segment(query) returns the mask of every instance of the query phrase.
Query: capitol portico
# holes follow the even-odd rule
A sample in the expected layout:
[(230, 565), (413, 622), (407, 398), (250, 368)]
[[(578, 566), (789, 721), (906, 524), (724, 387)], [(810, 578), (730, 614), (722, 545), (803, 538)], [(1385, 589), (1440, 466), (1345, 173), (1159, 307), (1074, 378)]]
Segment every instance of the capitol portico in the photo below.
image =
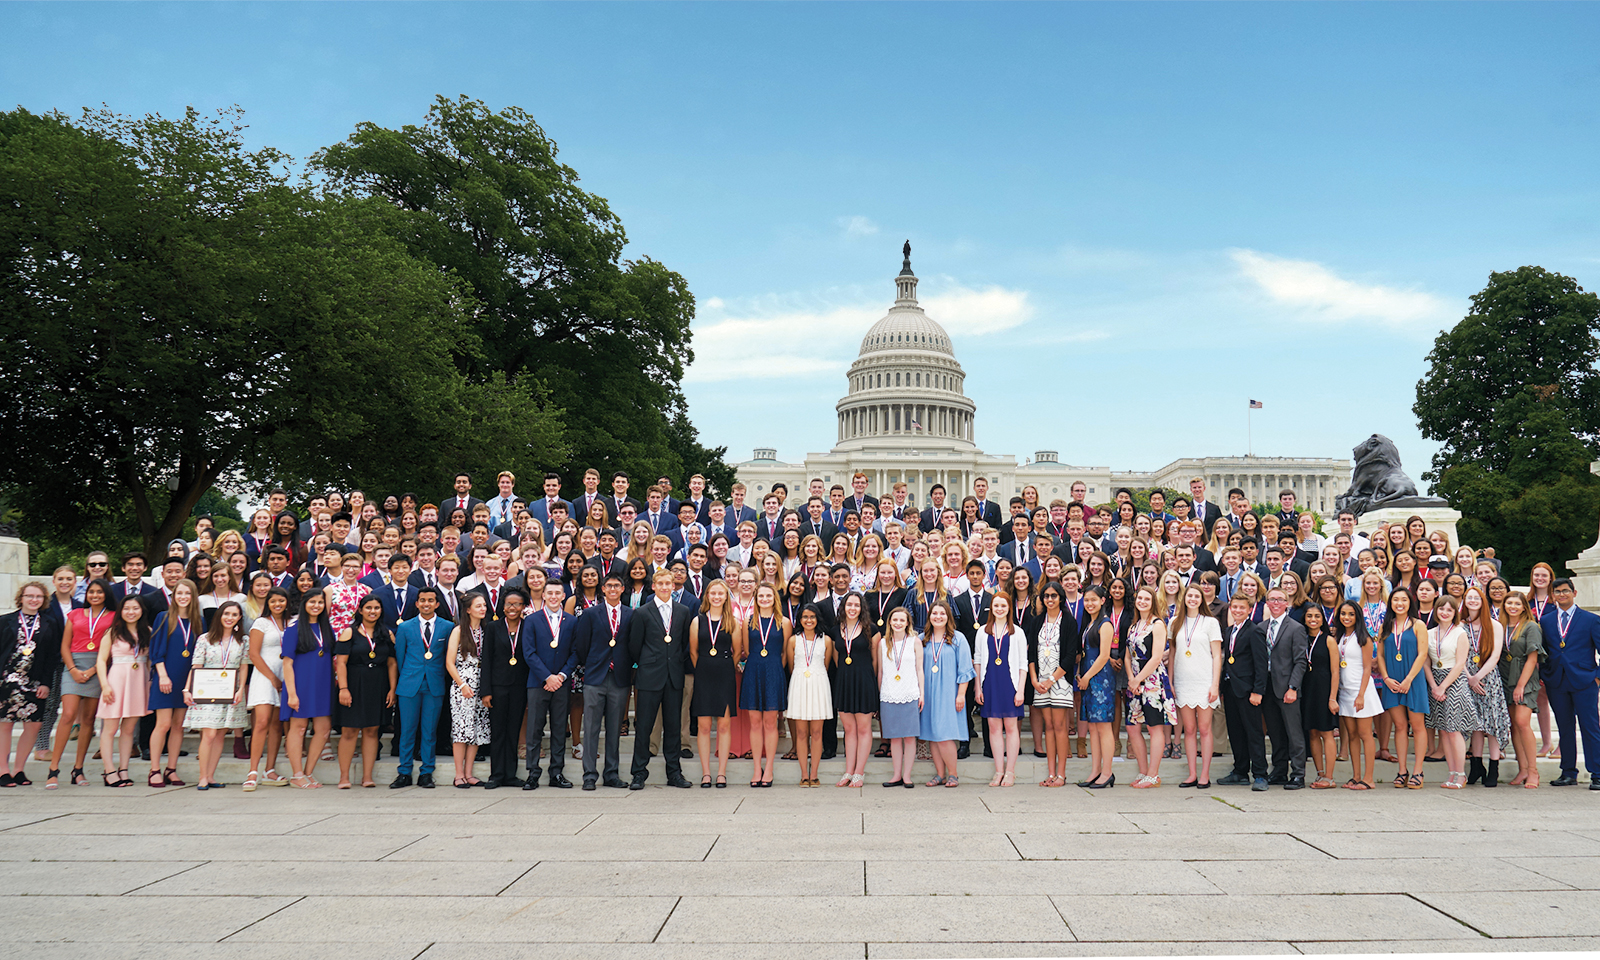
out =
[(948, 332), (920, 307), (907, 244), (902, 269), (896, 279), (896, 298), (886, 315), (869, 329), (847, 374), (847, 392), (836, 405), (837, 442), (830, 452), (809, 454), (801, 464), (778, 461), (775, 447), (756, 448), (753, 459), (736, 465), (737, 474), (753, 504), (778, 481), (788, 485), (791, 506), (799, 503), (812, 477), (847, 486), (856, 471), (866, 473), (873, 495), (887, 495), (895, 482), (907, 482), (912, 503), (923, 506), (934, 483), (945, 485), (954, 504), (978, 476), (990, 479), (990, 498), (1003, 504), (1029, 483), (1038, 488), (1042, 502), (1067, 498), (1072, 482), (1084, 481), (1091, 504), (1110, 501), (1115, 487), (1169, 487), (1187, 492), (1190, 477), (1206, 477), (1209, 496), (1220, 502), (1230, 487), (1241, 486), (1254, 502), (1271, 502), (1282, 488), (1295, 489), (1300, 502), (1328, 516), (1335, 496), (1349, 486), (1351, 468), (1348, 459), (1248, 457), (1183, 458), (1152, 472), (1113, 471), (1108, 468), (1062, 464), (1056, 451), (1040, 450), (1020, 466), (1013, 455), (987, 455), (975, 445), (976, 404), (964, 393), (966, 373), (956, 359)]

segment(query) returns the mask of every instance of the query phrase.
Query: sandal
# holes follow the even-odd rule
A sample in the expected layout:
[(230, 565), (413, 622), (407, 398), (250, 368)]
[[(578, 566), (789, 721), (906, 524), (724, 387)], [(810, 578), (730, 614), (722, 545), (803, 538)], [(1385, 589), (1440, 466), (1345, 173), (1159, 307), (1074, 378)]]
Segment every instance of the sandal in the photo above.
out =
[(836, 783), (836, 787), (845, 788), (849, 786), (852, 779), (852, 775), (846, 774), (839, 779), (840, 780)]
[(950, 775), (945, 778), (944, 786), (947, 788), (959, 787), (959, 775)]
[(1328, 777), (1324, 776), (1320, 776), (1310, 785), (1312, 789), (1328, 789), (1336, 787), (1335, 781)]
[(112, 788), (123, 787), (129, 785), (116, 778), (117, 776), (117, 771), (109, 772), (103, 774), (103, 785)]
[(119, 781), (116, 786), (132, 786), (135, 782), (127, 776), (128, 768), (118, 768)]
[(177, 772), (176, 768), (169, 768), (164, 771), (164, 778), (167, 786), (175, 786), (179, 787), (186, 786), (186, 782), (180, 779), (176, 776)]
[(1419, 773), (1409, 775), (1407, 783), (1408, 789), (1422, 789), (1425, 781), (1423, 775)]
[(260, 783), (264, 786), (280, 786), (289, 785), (292, 781), (283, 777), (274, 768), (270, 768), (261, 778)]
[(249, 771), (242, 784), (241, 788), (243, 792), (254, 792), (257, 788), (259, 777), (259, 773), (254, 770)]
[(159, 770), (151, 770), (148, 775), (147, 780), (147, 786), (154, 788), (162, 788), (167, 785), (166, 781), (162, 774)]
[(471, 784), (467, 783), (466, 778), (456, 777), (453, 781), (453, 785), (455, 788), (466, 789), (470, 788)]
[(788, 761), (795, 761), (798, 759), (796, 750), (792, 749), (783, 755), (782, 755), (780, 759)]
[(989, 783), (989, 787), (999, 787), (1002, 779), (1003, 779), (1003, 774), (997, 772), (993, 777)]
[(1356, 789), (1356, 785), (1359, 781), (1351, 777), (1341, 788), (1348, 789)]
[(50, 790), (58, 789), (59, 785), (58, 780), (60, 772), (59, 769), (49, 769), (47, 775), (47, 780), (45, 785), (45, 789)]
[(712, 788), (712, 779), (710, 775), (704, 775), (700, 786), (703, 788)]
[(87, 785), (88, 781), (83, 768), (73, 768), (68, 781), (74, 786)]
[(1002, 779), (1000, 786), (1003, 787), (1009, 787), (1013, 786), (1015, 782), (1015, 778), (1013, 773), (1006, 773)]
[(310, 778), (302, 774), (295, 774), (289, 780), (289, 785), (294, 788), (299, 789), (310, 789)]
[(937, 775), (925, 783), (925, 786), (930, 787), (935, 787), (942, 786), (944, 782), (944, 777)]
[(850, 788), (859, 788), (864, 786), (864, 774), (855, 774), (850, 779)]
[(725, 775), (718, 775), (716, 779), (715, 787), (720, 789), (721, 788), (727, 788), (727, 779)]
[(1393, 781), (1394, 788), (1406, 788), (1408, 784), (1408, 772), (1401, 770), (1396, 776)]
[(885, 741), (880, 744), (873, 754), (873, 758), (887, 758), (891, 756), (891, 749), (889, 744)]

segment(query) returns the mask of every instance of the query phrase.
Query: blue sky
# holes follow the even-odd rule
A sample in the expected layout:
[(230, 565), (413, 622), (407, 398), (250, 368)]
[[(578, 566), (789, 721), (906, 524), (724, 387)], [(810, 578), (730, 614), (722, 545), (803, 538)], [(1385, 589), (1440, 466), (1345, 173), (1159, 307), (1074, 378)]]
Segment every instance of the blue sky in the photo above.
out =
[(365, 122), (417, 123), (435, 94), (467, 95), (534, 114), (591, 190), (609, 199), (630, 234), (629, 256), (652, 256), (684, 274), (701, 305), (686, 392), (703, 438), (742, 460), (759, 444), (790, 460), (833, 444), (833, 408), (862, 333), (890, 304), (901, 242), (910, 237), (927, 309), (951, 331), (978, 409), (977, 442), (992, 454), (1060, 449), (1063, 461), (1124, 469), (1156, 467), (1178, 456), (1244, 452), (1247, 399), (1264, 401), (1253, 422), (1256, 454), (1339, 457), (1374, 430), (1395, 438), (1414, 476), (1431, 454), (1409, 411), (1433, 335), (1459, 318), (1490, 272), (1535, 263), (1600, 286), (1600, 62), (1593, 53), (1600, 8), (1592, 4), (1003, 5), (19, 4), (0, 5), (0, 101), (38, 110), (105, 104), (128, 114), (243, 105), (253, 140), (302, 157)]

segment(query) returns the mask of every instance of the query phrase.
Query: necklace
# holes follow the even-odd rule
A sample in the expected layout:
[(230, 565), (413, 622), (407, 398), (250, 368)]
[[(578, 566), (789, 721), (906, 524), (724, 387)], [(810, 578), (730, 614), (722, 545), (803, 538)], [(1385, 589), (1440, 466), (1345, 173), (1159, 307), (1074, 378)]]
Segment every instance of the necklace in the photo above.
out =
[(901, 664), (907, 643), (909, 638), (903, 638), (895, 642), (894, 648), (891, 652), (895, 667), (896, 672), (893, 679), (897, 682), (901, 680)]
[(768, 643), (768, 639), (774, 625), (772, 619), (764, 617), (758, 619), (758, 635), (760, 639), (760, 656), (765, 657), (769, 656)]

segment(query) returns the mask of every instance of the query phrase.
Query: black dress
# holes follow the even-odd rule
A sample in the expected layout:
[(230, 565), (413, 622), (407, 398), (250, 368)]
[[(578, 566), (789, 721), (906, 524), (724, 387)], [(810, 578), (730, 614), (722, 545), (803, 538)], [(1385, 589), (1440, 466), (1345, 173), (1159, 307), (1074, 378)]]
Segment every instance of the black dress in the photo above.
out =
[(873, 664), (873, 631), (864, 628), (851, 642), (837, 633), (832, 638), (836, 653), (833, 699), (835, 713), (871, 714), (879, 710), (879, 686)]
[(718, 622), (713, 641), (713, 630), (709, 616), (701, 615), (697, 619), (695, 644), (694, 687), (691, 700), (691, 715), (695, 717), (708, 717), (737, 716), (737, 704), (733, 636), (726, 621)]
[(392, 642), (385, 636), (381, 636), (374, 642), (355, 628), (349, 641), (336, 642), (333, 655), (346, 657), (346, 678), (351, 698), (351, 705), (347, 707), (341, 705), (336, 708), (336, 721), (339, 726), (360, 728), (378, 726), (383, 722), (385, 702), (390, 690), (388, 665), (394, 651)]
[(890, 611), (905, 604), (906, 591), (902, 587), (886, 594), (874, 591), (865, 594), (863, 600), (863, 612), (869, 636), (874, 637), (887, 631), (887, 616)]
[(1304, 731), (1337, 731), (1339, 726), (1337, 714), (1329, 709), (1329, 700), (1338, 677), (1330, 667), (1328, 648), (1329, 634), (1320, 632), (1310, 643), (1308, 651), (1308, 666), (1302, 682), (1301, 713)]

